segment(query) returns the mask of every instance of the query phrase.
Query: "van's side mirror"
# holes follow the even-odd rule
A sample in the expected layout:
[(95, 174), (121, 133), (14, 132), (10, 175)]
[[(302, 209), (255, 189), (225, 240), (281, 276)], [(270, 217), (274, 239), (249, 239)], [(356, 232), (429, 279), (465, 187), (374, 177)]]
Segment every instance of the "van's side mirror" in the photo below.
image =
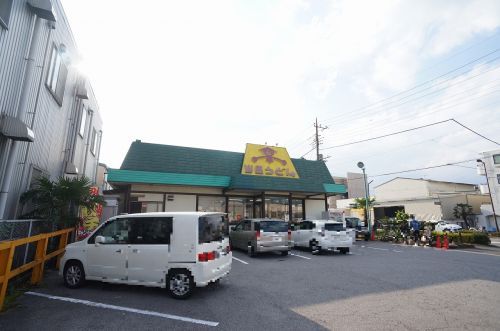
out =
[(105, 237), (101, 236), (96, 236), (95, 241), (96, 244), (101, 244), (105, 243)]

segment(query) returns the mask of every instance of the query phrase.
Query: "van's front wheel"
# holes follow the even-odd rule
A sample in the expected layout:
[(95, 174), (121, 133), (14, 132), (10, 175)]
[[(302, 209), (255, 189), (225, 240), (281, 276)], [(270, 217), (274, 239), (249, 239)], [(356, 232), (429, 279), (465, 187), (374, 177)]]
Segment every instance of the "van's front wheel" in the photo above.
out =
[(192, 295), (194, 288), (194, 282), (192, 277), (190, 273), (186, 270), (180, 269), (182, 270), (175, 270), (169, 273), (168, 282), (167, 284), (168, 290), (171, 296), (176, 299), (186, 299)]
[(85, 273), (82, 264), (78, 261), (70, 261), (66, 263), (64, 268), (63, 275), (64, 283), (66, 287), (73, 289), (81, 287), (85, 284)]

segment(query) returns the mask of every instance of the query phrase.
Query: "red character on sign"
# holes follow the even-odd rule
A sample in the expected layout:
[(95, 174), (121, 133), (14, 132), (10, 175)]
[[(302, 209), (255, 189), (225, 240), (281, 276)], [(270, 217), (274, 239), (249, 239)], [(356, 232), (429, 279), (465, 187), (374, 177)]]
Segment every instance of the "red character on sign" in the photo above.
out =
[(282, 165), (286, 165), (287, 163), (286, 161), (279, 158), (275, 157), (276, 151), (270, 147), (266, 147), (258, 150), (261, 151), (263, 155), (261, 156), (256, 156), (252, 157), (252, 162), (256, 162), (260, 159), (264, 158), (265, 159), (267, 163), (272, 163), (276, 161), (280, 162)]

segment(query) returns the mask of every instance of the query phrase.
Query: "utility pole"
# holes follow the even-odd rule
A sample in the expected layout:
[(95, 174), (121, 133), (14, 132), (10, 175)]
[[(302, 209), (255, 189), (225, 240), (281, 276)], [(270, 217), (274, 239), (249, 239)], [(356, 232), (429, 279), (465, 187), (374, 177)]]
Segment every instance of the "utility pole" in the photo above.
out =
[(329, 128), (326, 126), (318, 125), (318, 121), (316, 117), (316, 120), (314, 124), (313, 124), (315, 128), (315, 140), (317, 159), (318, 161), (323, 159), (319, 152), (320, 138), (321, 138), (319, 134), (319, 128), (322, 131)]

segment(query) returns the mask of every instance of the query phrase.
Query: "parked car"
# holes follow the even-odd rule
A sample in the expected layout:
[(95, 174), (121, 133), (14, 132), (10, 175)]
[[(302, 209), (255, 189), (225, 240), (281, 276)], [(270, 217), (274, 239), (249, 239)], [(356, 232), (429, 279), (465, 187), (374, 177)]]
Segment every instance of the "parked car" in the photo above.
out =
[(461, 226), (457, 224), (451, 223), (445, 221), (441, 221), (437, 223), (435, 227), (435, 231), (447, 232), (456, 232), (460, 230), (462, 230), (462, 228)]
[(232, 248), (236, 248), (246, 251), (250, 257), (252, 257), (261, 252), (269, 252), (274, 251), (281, 252), (281, 255), (287, 256), (291, 248), (289, 227), (287, 222), (279, 219), (245, 219), (235, 226), (229, 235)]
[(306, 220), (298, 224), (298, 230), (297, 228), (292, 231), (292, 240), (295, 247), (309, 247), (313, 254), (318, 254), (325, 250), (332, 251), (337, 250), (344, 254), (348, 253), (352, 245), (353, 240), (344, 227), (343, 222), (339, 222), (324, 220)]
[(101, 225), (86, 239), (68, 245), (61, 261), (60, 273), (63, 277), (65, 285), (70, 288), (76, 288), (82, 286), (86, 280), (96, 280), (104, 282), (167, 288), (172, 297), (182, 299), (189, 297), (195, 287), (201, 287), (217, 281), (229, 273), (231, 268), (232, 258), (227, 231), (224, 221), (224, 213), (179, 212), (175, 213), (162, 212), (122, 215), (113, 217)]
[(355, 235), (354, 242), (356, 238), (358, 238), (365, 239), (365, 235), (368, 233), (368, 229), (365, 225), (365, 222), (360, 219), (356, 217), (345, 217), (346, 225), (347, 229), (352, 229), (355, 231)]

